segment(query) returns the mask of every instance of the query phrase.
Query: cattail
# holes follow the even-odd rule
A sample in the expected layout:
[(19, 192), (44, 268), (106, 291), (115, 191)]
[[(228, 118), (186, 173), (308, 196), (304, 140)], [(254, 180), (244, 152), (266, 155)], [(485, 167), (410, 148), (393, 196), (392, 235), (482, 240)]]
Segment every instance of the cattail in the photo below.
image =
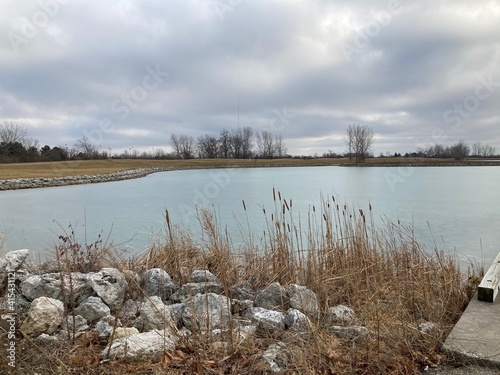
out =
[(245, 202), (246, 201), (242, 200), (242, 204), (243, 204), (244, 211), (246, 211), (246, 207)]
[(276, 198), (275, 189), (273, 186), (273, 201), (276, 201)]
[(286, 200), (285, 198), (284, 203), (288, 211), (290, 210), (290, 209), (286, 201)]

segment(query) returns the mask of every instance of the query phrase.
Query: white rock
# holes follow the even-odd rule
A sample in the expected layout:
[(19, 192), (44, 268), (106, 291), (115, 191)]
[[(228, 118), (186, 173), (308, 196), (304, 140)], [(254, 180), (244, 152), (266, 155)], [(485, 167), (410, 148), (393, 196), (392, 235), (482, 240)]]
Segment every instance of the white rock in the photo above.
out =
[(292, 332), (298, 333), (302, 338), (306, 339), (308, 338), (312, 328), (311, 322), (307, 316), (299, 310), (290, 308), (287, 312), (284, 317), (285, 330), (286, 329)]
[(97, 273), (92, 273), (88, 275), (89, 284), (99, 297), (113, 310), (120, 308), (123, 303), (127, 285), (126, 279), (123, 273), (116, 269), (112, 268), (104, 268)]
[(311, 290), (306, 287), (295, 284), (291, 284), (287, 289), (287, 292), (290, 299), (290, 307), (298, 310), (310, 317), (314, 319), (319, 316), (319, 306), (316, 294)]
[(168, 308), (162, 301), (160, 297), (156, 296), (152, 296), (147, 298), (141, 305), (139, 309), (140, 314), (145, 331), (158, 330), (169, 330), (170, 332), (175, 331), (176, 325), (172, 319), (170, 312)]
[(23, 323), (20, 329), (24, 336), (35, 337), (41, 335), (42, 333), (51, 334), (61, 325), (64, 315), (64, 306), (62, 302), (55, 299), (44, 297), (39, 297), (32, 302), (27, 318)]
[(3, 285), (4, 280), (8, 277), (8, 274), (17, 271), (22, 265), (29, 254), (29, 250), (25, 249), (21, 249), (23, 250), (18, 250), (7, 252), (4, 256), (0, 257), (0, 285)]
[(193, 283), (198, 283), (211, 282), (218, 283), (220, 282), (217, 276), (214, 275), (214, 274), (207, 270), (194, 270), (191, 274), (188, 279), (188, 282)]
[(212, 293), (205, 294), (198, 294), (186, 303), (182, 318), (185, 327), (191, 330), (210, 331), (217, 329), (226, 329), (229, 327), (230, 311), (230, 306), (227, 297)]
[(150, 358), (154, 360), (158, 360), (161, 354), (166, 351), (170, 351), (175, 349), (177, 338), (168, 332), (156, 330), (135, 334), (112, 341), (101, 353), (101, 358), (120, 359), (125, 359), (133, 361)]
[(251, 309), (247, 315), (252, 321), (256, 323), (256, 334), (258, 335), (281, 334), (285, 329), (284, 319), (284, 315), (280, 312), (257, 307)]
[(337, 305), (329, 308), (326, 318), (329, 324), (338, 324), (349, 325), (356, 321), (356, 317), (355, 313), (351, 307), (343, 305)]
[(101, 298), (97, 297), (90, 297), (84, 301), (75, 309), (75, 314), (80, 315), (86, 319), (92, 321), (96, 321), (110, 314), (110, 308), (103, 302)]

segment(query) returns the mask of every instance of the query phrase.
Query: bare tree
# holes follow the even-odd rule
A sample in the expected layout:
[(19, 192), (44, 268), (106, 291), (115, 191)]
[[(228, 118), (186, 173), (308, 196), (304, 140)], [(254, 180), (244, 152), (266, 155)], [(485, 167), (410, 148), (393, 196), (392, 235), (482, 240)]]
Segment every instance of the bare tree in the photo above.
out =
[(357, 163), (361, 163), (365, 161), (365, 157), (369, 154), (373, 143), (373, 139), (374, 133), (369, 127), (365, 125), (363, 126), (359, 124), (350, 124), (347, 129), (347, 135), (346, 142), (348, 146), (349, 150), (349, 155), (355, 154)]
[(257, 152), (260, 157), (265, 158), (273, 158), (275, 153), (274, 143), (273, 136), (272, 132), (265, 130), (256, 133), (257, 145)]
[(250, 127), (244, 127), (242, 130), (242, 141), (243, 139), (242, 148), (242, 158), (248, 158), (252, 157), (253, 153), (253, 140), (252, 142), (253, 134), (253, 129)]
[(345, 140), (346, 146), (347, 144), (349, 158), (349, 162), (352, 162), (352, 158), (354, 145), (354, 129), (356, 125), (354, 124), (349, 124), (347, 128), (347, 132)]
[(93, 159), (97, 157), (99, 153), (98, 147), (90, 142), (90, 141), (84, 134), (82, 137), (78, 139), (74, 146), (74, 147), (78, 153), (82, 155), (83, 158), (88, 159)]
[(489, 157), (490, 157), (494, 156), (495, 152), (495, 147), (488, 144), (483, 144), (480, 142), (475, 142), (472, 146), (472, 156)]
[(265, 130), (256, 133), (257, 145), (257, 153), (260, 157), (265, 158), (283, 157), (286, 153), (286, 148), (284, 144), (283, 139), (281, 134), (273, 134), (272, 132)]
[(4, 156), (9, 155), (12, 149), (16, 148), (16, 144), (22, 144), (23, 141), (27, 133), (27, 129), (16, 121), (9, 120), (5, 120), (3, 124), (0, 125), (0, 148)]
[(221, 158), (227, 158), (230, 156), (231, 150), (231, 136), (229, 131), (225, 129), (222, 129), (220, 133), (218, 141), (219, 145), (219, 154)]
[(171, 134), (171, 144), (174, 149), (177, 158), (189, 159), (193, 157), (194, 151), (194, 141), (193, 137), (185, 135), (179, 135)]
[(212, 135), (206, 134), (198, 137), (196, 147), (198, 154), (200, 158), (216, 158), (218, 154), (218, 141), (216, 137)]
[(285, 157), (287, 152), (287, 148), (285, 145), (281, 134), (276, 134), (275, 137), (275, 147), (276, 157), (282, 158), (280, 157)]
[(455, 158), (457, 160), (462, 160), (466, 158), (469, 155), (470, 151), (470, 147), (462, 140), (459, 141), (459, 142), (455, 144), (450, 147), (451, 155), (451, 157)]

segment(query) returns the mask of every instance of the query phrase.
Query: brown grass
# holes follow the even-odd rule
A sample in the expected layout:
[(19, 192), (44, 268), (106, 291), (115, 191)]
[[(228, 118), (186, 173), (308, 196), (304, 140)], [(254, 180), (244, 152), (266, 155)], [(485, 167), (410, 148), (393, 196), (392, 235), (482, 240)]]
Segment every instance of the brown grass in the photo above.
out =
[[(347, 158), (332, 159), (328, 158), (310, 158), (306, 159), (294, 158), (274, 159), (270, 160), (258, 159), (206, 159), (172, 160), (129, 159), (99, 160), (72, 161), (62, 162), (47, 162), (0, 164), (0, 180), (22, 178), (44, 177), (44, 178), (103, 174), (146, 167), (196, 168), (248, 167), (291, 166), (319, 166), (342, 165), (350, 163)], [(370, 158), (366, 160), (366, 164), (405, 165), (409, 163), (430, 165), (441, 164), (453, 164), (457, 162), (452, 159), (404, 158)]]
[[(116, 266), (125, 271), (130, 268), (139, 273), (154, 267), (164, 268), (175, 281), (182, 283), (194, 269), (208, 269), (219, 276), (225, 289), (244, 280), (258, 290), (275, 281), (285, 285), (295, 283), (306, 286), (317, 293), (322, 313), (332, 306), (345, 303), (356, 311), (360, 324), (371, 330), (367, 338), (356, 340), (338, 339), (320, 317), (317, 321), (311, 338), (305, 341), (293, 335), (282, 337), (290, 350), (293, 363), (286, 373), (295, 374), (346, 374), (413, 373), (425, 366), (447, 362), (438, 349), (470, 300), (479, 280), (480, 269), (473, 264), (462, 273), (456, 258), (437, 250), (427, 253), (413, 238), (412, 229), (393, 223), (387, 223), (381, 228), (375, 227), (371, 207), (366, 211), (352, 209), (328, 196), (309, 212), (307, 222), (298, 222), (293, 212), (293, 200), (282, 197), (280, 192), (273, 191), (275, 207), (271, 212), (262, 211), (267, 227), (263, 241), (257, 244), (250, 239), (241, 252), (234, 249), (226, 233), (215, 225), (216, 221), (211, 213), (202, 210), (197, 213), (204, 234), (201, 241), (171, 222), (167, 211), (164, 237), (160, 237), (148, 253), (127, 263), (103, 250), (99, 265)], [(196, 340), (183, 343), (173, 353), (166, 353), (159, 363), (142, 362), (133, 364), (124, 362), (99, 363), (99, 354), (107, 342), (90, 333), (75, 341), (71, 346), (41, 347), (26, 339), (21, 339), (18, 364), (26, 373), (111, 374), (127, 373), (158, 374), (260, 374), (258, 359), (269, 344), (277, 342), (273, 337), (252, 338), (242, 344), (223, 349), (214, 345), (211, 336), (199, 336)], [(94, 261), (94, 248), (76, 246), (69, 237), (63, 237), (63, 245), (77, 250), (68, 251), (65, 264), (77, 269)], [(419, 323), (431, 321), (439, 328), (430, 334), (422, 334), (418, 329)]]

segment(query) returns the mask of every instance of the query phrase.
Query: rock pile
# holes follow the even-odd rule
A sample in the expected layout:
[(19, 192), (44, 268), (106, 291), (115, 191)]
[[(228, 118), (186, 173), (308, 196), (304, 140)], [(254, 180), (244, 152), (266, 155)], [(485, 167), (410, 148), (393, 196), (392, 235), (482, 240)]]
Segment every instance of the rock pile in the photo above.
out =
[(158, 168), (142, 168), (131, 170), (121, 171), (112, 173), (96, 175), (86, 175), (62, 177), (50, 178), (28, 178), (4, 180), (0, 180), (0, 190), (10, 190), (49, 187), (63, 186), (94, 183), (108, 182), (138, 178), (143, 177), (149, 174), (157, 172), (171, 170), (171, 168)]
[[(344, 305), (327, 310), (326, 316), (321, 316), (316, 294), (312, 290), (300, 285), (283, 286), (276, 282), (259, 291), (253, 291), (248, 283), (232, 286), (226, 296), (218, 277), (206, 270), (194, 270), (185, 285), (178, 285), (166, 271), (158, 268), (148, 270), (140, 277), (130, 272), (125, 273), (113, 268), (104, 268), (98, 272), (84, 273), (49, 273), (34, 275), (23, 271), (23, 262), (26, 257), (26, 251), (9, 252), (0, 262), (5, 268), (0, 273), (16, 272), (19, 276), (17, 283), (16, 308), (27, 315), (19, 329), (22, 335), (40, 340), (67, 340), (78, 336), (89, 330), (95, 330), (101, 338), (108, 337), (108, 344), (101, 354), (101, 360), (125, 359), (133, 361), (144, 359), (159, 359), (164, 352), (174, 350), (179, 340), (194, 338), (198, 335), (208, 333), (224, 348), (230, 341), (238, 343), (251, 338), (273, 338), (275, 343), (269, 346), (261, 358), (262, 365), (269, 373), (279, 373), (289, 366), (292, 356), (282, 339), (289, 335), (306, 341), (320, 319), (333, 325), (332, 330), (344, 337), (356, 338), (369, 333), (366, 328), (352, 325), (357, 319), (353, 311)], [(5, 310), (5, 298), (0, 304), (0, 310)]]

